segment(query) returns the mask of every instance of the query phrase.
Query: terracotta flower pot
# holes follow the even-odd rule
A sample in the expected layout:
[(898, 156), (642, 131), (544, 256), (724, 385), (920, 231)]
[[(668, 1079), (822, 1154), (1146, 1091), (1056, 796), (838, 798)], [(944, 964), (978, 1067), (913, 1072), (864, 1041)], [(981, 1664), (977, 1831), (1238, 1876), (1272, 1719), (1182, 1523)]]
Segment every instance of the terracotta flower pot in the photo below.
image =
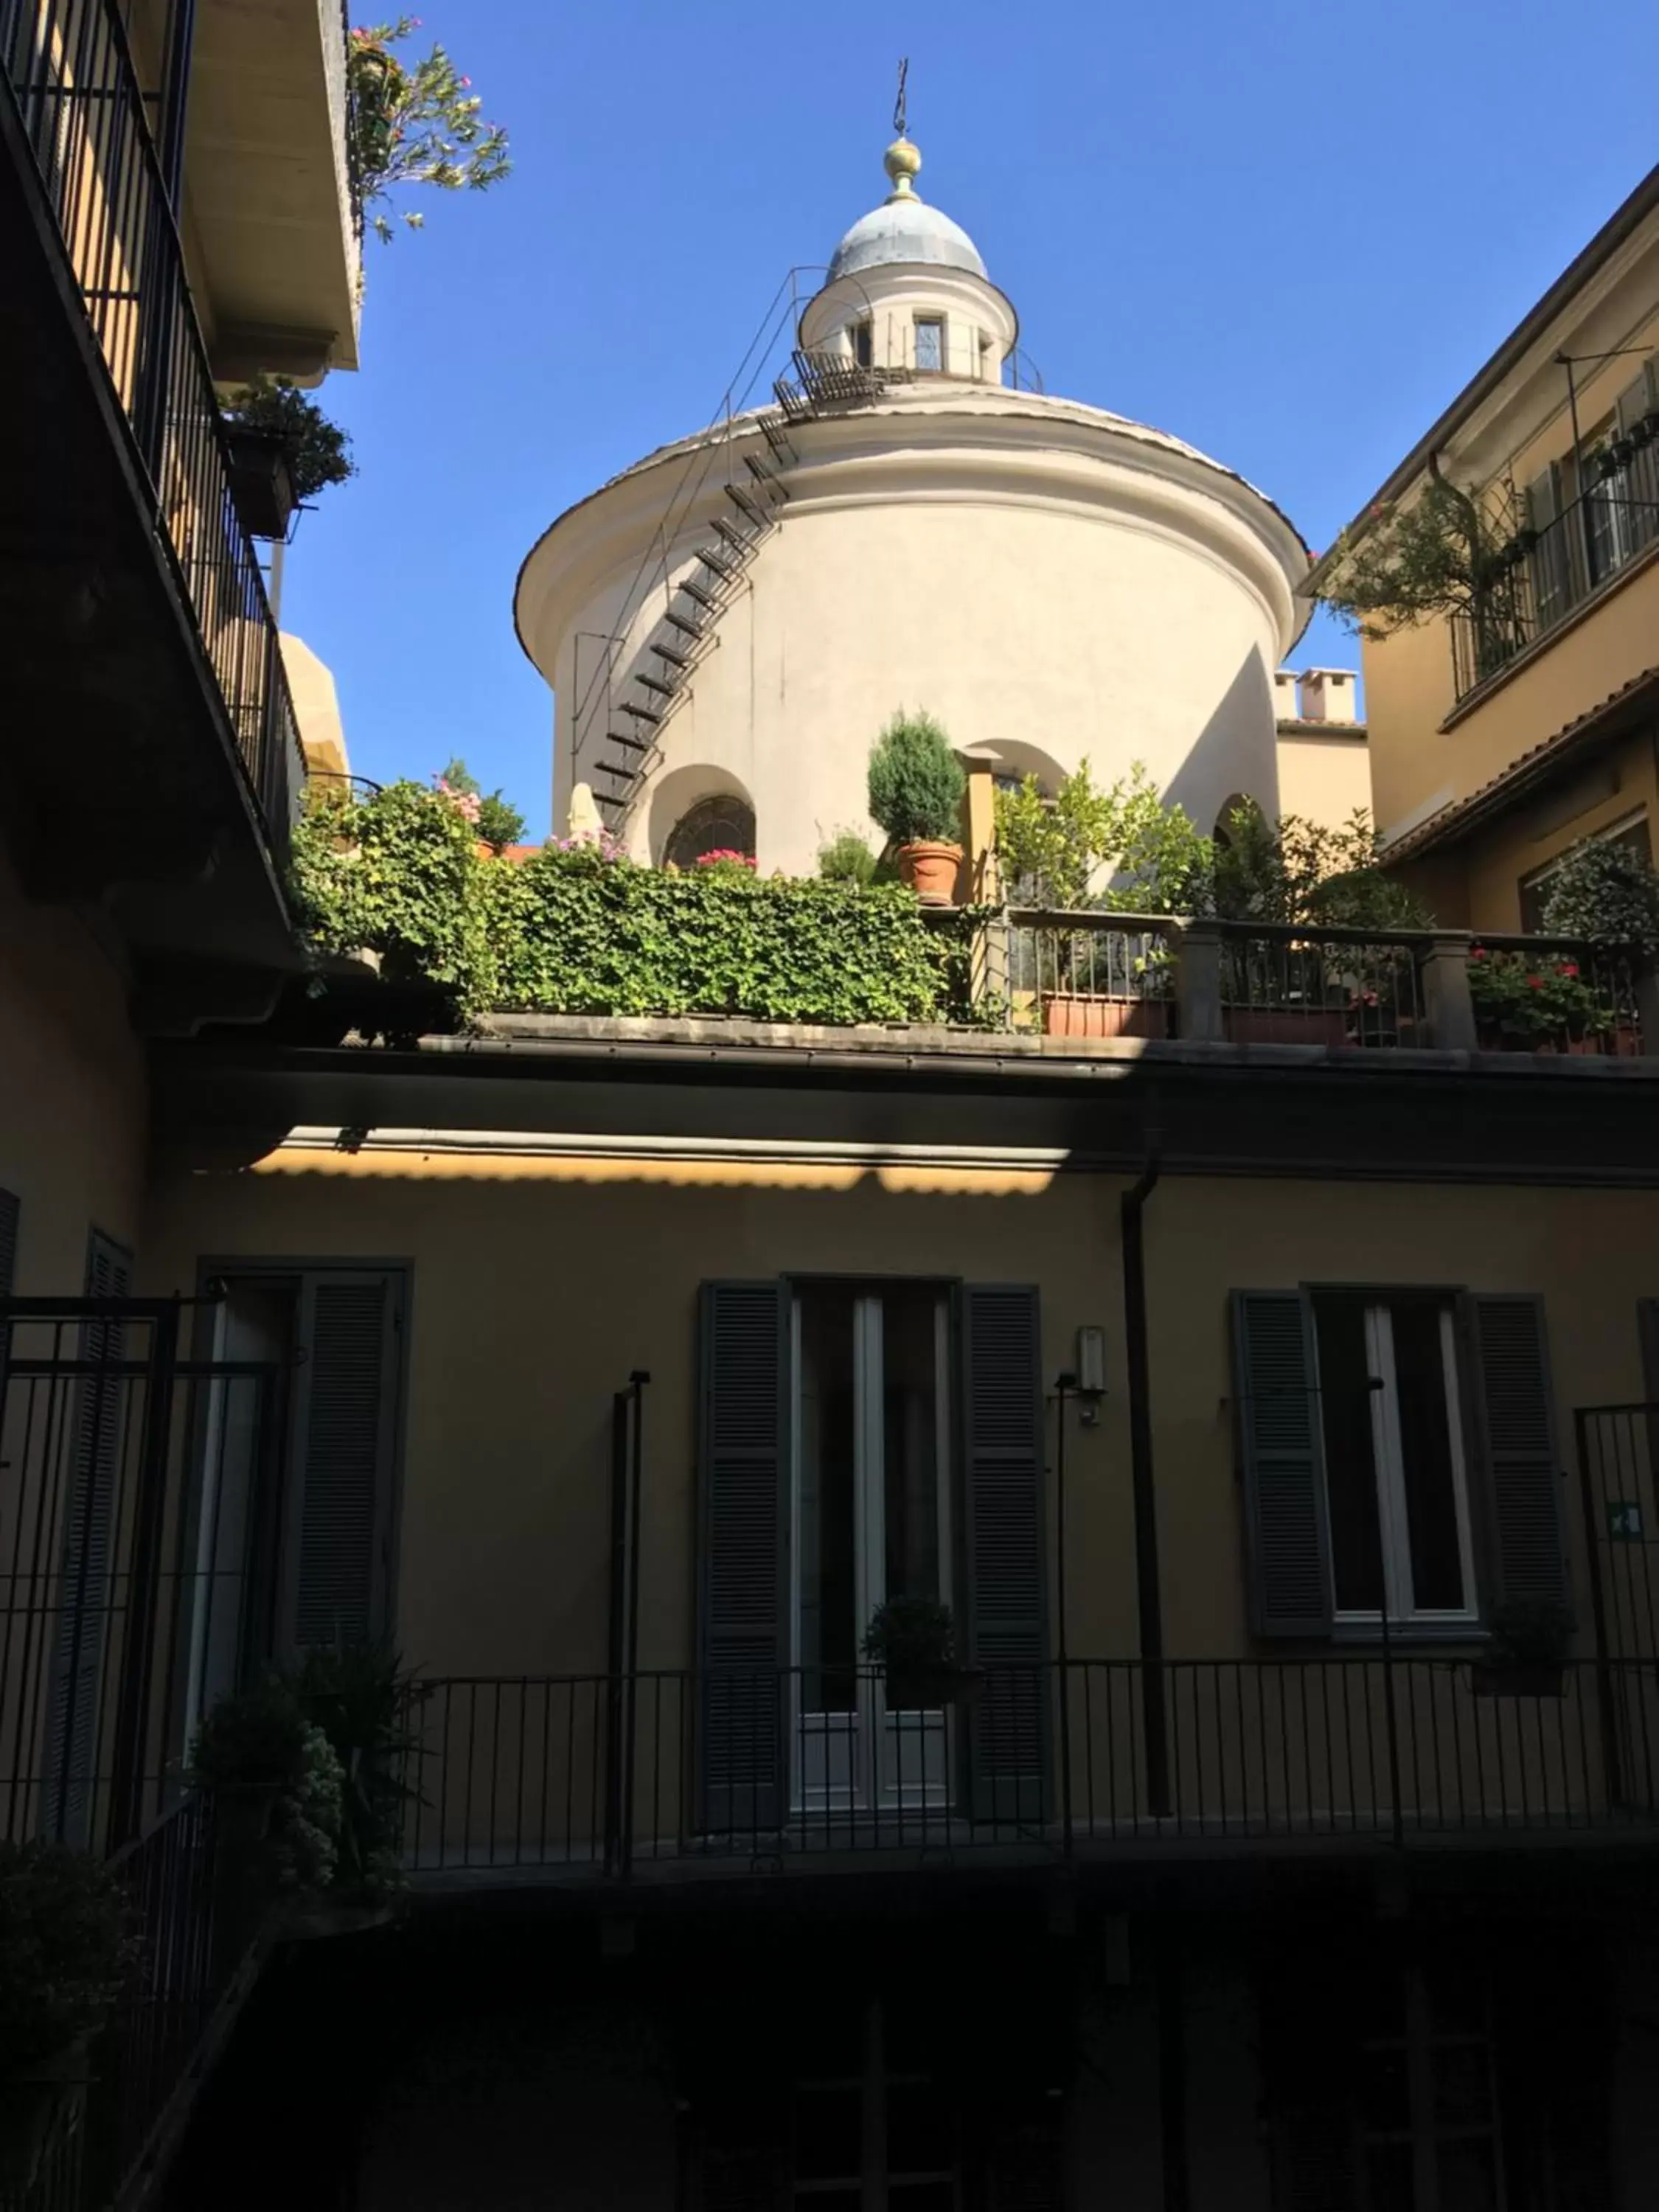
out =
[(955, 902), (956, 886), (963, 852), (959, 844), (938, 841), (921, 841), (897, 847), (896, 857), (902, 880), (915, 890), (922, 904), (949, 905)]
[(1341, 1008), (1307, 1007), (1255, 1008), (1228, 1006), (1224, 1012), (1224, 1032), (1228, 1042), (1243, 1043), (1315, 1045), (1340, 1048), (1347, 1042), (1346, 1019)]
[(1042, 1000), (1044, 1033), (1052, 1036), (1165, 1038), (1170, 1034), (1170, 1002), (1160, 999), (1115, 999), (1079, 993), (1061, 992), (1044, 994)]

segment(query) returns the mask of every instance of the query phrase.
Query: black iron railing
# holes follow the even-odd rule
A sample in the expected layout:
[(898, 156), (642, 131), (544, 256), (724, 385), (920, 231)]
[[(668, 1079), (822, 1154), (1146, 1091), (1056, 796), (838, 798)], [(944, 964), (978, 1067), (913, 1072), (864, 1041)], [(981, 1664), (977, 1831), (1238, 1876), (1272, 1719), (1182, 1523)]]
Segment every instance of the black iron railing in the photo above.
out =
[(1218, 925), (1222, 940), (1220, 975), (1224, 1034), (1231, 1042), (1318, 1043), (1338, 1047), (1422, 1046), (1429, 1042), (1419, 963), (1428, 944), (1420, 932), (1390, 939), (1355, 929), (1229, 922)]
[[(813, 1678), (799, 1669), (702, 1679), (687, 1671), (645, 1670), (637, 1675), (446, 1679), (428, 1683), (413, 1711), (406, 1861), (416, 1874), (534, 1869), (598, 1879), (617, 1869), (810, 1855), (977, 1851), (1038, 1855), (1336, 1839), (1392, 1847), (1462, 1837), (1512, 1838), (1659, 1830), (1659, 1680), (1650, 1662), (1574, 1661), (1540, 1680), (1469, 1658), (1363, 1655), (1266, 1660), (1085, 1661), (989, 1671), (974, 1703), (933, 1712), (884, 1711), (877, 1676), (861, 1670), (815, 1711)], [(1603, 1727), (1611, 1686), (1621, 1732), (1620, 1757), (1610, 1762)], [(617, 1778), (611, 1765), (621, 1742), (633, 1745), (628, 1772)], [(1009, 1729), (1036, 1731), (1011, 1762)], [(1005, 1718), (1000, 1735), (981, 1717), (994, 1703)]]
[(224, 710), (228, 732), (276, 858), (283, 856), (305, 773), (298, 729), (257, 553), (235, 508), (221, 413), (188, 281), (177, 219), (122, 17), (115, 0), (0, 0), (0, 95), (12, 101), (131, 438), (154, 530), (173, 569)]
[(1063, 1036), (1168, 1037), (1176, 1034), (1175, 976), (1167, 921), (1157, 917), (1018, 908), (983, 933), (975, 963), (975, 998), (981, 1013), (1012, 1030)]
[(1492, 573), (1473, 608), (1452, 622), (1455, 690), (1459, 700), (1494, 675), (1570, 616), (1575, 608), (1659, 540), (1659, 421), (1650, 416), (1637, 435), (1620, 438), (1605, 458), (1586, 457), (1585, 467), (1599, 478), (1543, 528), (1524, 530), (1489, 560)]

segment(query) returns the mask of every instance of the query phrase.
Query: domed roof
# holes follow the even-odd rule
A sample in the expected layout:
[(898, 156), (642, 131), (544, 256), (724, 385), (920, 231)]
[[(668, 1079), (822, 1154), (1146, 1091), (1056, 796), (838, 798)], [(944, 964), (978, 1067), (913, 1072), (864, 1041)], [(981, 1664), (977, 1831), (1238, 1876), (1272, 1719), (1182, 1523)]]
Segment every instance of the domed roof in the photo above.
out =
[(860, 219), (842, 237), (829, 264), (828, 283), (876, 266), (907, 263), (926, 264), (963, 270), (988, 282), (987, 269), (971, 239), (952, 219), (921, 199), (911, 181), (922, 163), (919, 151), (902, 137), (889, 148), (884, 162), (895, 188), (884, 204)]

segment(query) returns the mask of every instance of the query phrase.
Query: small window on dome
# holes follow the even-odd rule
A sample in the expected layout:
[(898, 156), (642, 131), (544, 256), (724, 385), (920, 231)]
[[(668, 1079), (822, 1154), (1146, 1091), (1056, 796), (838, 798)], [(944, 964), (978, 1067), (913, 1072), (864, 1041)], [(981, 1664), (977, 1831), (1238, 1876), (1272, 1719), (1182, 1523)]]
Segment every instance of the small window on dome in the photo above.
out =
[(855, 362), (860, 368), (869, 368), (872, 364), (872, 329), (871, 320), (866, 318), (851, 326), (852, 349)]
[(917, 317), (915, 325), (915, 367), (918, 373), (940, 373), (945, 367), (945, 320), (938, 317)]
[(978, 335), (979, 374), (981, 380), (988, 379), (992, 374), (992, 360), (993, 341), (990, 333), (981, 331)]

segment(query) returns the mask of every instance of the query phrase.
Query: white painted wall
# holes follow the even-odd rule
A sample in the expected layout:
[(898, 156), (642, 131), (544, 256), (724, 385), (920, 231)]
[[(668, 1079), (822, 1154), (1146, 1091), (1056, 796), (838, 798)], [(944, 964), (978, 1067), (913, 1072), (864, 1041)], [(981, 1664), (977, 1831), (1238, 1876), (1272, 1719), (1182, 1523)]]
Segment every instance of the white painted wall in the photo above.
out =
[[(941, 719), (958, 748), (1008, 746), (1014, 759), (1071, 771), (1087, 757), (1103, 781), (1141, 761), (1206, 829), (1229, 795), (1247, 791), (1271, 810), (1278, 799), (1273, 670), (1301, 625), (1295, 591), (1308, 562), (1295, 532), (1259, 493), (1177, 441), (1073, 404), (945, 383), (915, 386), (803, 429), (788, 502), (661, 735), (661, 757), (624, 825), (629, 850), (653, 860), (684, 807), (710, 791), (740, 791), (755, 804), (761, 868), (811, 873), (819, 845), (842, 826), (867, 827), (864, 787), (870, 743), (898, 707), (926, 708)], [(692, 442), (669, 449), (562, 519), (526, 562), (518, 608), (521, 636), (558, 694), (554, 811), (562, 828), (573, 781), (590, 777), (608, 719), (591, 679), (616, 631), (618, 675), (632, 665), (663, 604), (663, 583), (639, 591), (641, 560), (677, 485), (685, 502), (668, 574), (683, 571), (723, 501), (727, 457)]]

